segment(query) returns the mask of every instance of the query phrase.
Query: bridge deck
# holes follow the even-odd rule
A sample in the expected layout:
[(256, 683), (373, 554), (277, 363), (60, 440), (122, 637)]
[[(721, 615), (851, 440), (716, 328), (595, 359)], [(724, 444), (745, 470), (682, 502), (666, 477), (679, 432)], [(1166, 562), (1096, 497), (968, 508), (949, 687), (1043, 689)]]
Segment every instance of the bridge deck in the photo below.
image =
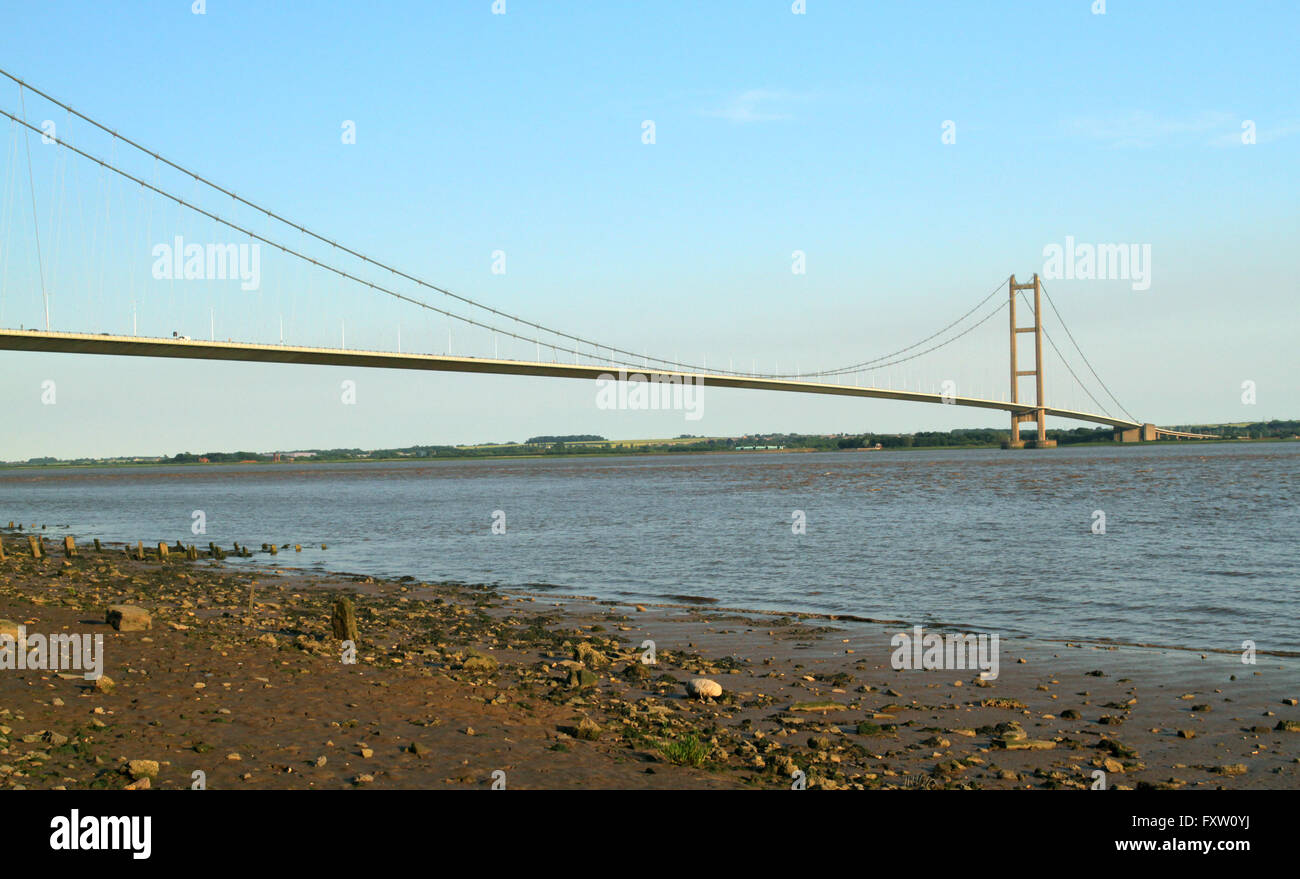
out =
[(1156, 428), (1156, 434), (1162, 436), (1166, 436), (1184, 439), (1221, 439), (1222, 437), (1217, 435), (1187, 432), (1173, 430), (1161, 428)]
[[(36, 351), (99, 355), (112, 355), (305, 364), (573, 378), (593, 380), (617, 374), (617, 367), (461, 357), (454, 356), (262, 344), (0, 329), (0, 350)], [(945, 404), (943, 395), (926, 393), (806, 381), (752, 378), (727, 375), (630, 368), (629, 372), (653, 378), (702, 381), (705, 386), (850, 396)], [(1140, 427), (1139, 423), (1097, 414), (1048, 407), (1046, 415), (1121, 428)], [(955, 396), (949, 404), (1019, 413), (1034, 412), (1033, 406), (1004, 401)]]

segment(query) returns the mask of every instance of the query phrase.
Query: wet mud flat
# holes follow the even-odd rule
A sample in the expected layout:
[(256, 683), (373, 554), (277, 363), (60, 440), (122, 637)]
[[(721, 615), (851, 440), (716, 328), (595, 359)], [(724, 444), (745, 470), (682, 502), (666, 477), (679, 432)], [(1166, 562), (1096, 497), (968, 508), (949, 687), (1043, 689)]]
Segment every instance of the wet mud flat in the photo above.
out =
[[(451, 584), (253, 567), (154, 551), (132, 559), (121, 545), (81, 546), (68, 558), (47, 541), (44, 558), (32, 558), (25, 537), (5, 530), (0, 568), (0, 617), (29, 633), (103, 635), (103, 677), (92, 682), (79, 670), (0, 668), (0, 788), (458, 788), (1075, 788), (1297, 788), (1300, 784), (1300, 660), (1260, 654), (1252, 666), (1229, 654), (1003, 639), (997, 679), (982, 680), (977, 670), (896, 670), (890, 638), (906, 626), (694, 606), (634, 604)], [(351, 651), (332, 631), (332, 610), (344, 595), (354, 606), (359, 637)], [(121, 604), (146, 612), (149, 628), (110, 627), (105, 609)], [(688, 683), (703, 677), (721, 686), (718, 698), (689, 697)]]

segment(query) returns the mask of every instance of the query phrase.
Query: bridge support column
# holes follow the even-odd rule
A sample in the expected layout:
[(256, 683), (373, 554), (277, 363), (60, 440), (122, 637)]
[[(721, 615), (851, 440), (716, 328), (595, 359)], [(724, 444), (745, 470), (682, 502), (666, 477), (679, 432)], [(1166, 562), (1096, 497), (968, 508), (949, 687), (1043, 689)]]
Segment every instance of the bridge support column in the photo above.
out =
[[(1019, 403), (1019, 379), (1023, 376), (1035, 376), (1035, 408), (1029, 412), (1011, 413), (1011, 434), (1005, 448), (1051, 448), (1057, 445), (1056, 441), (1048, 439), (1046, 435), (1042, 346), (1041, 301), (1041, 284), (1036, 272), (1031, 283), (1017, 284), (1014, 274), (1009, 278), (1010, 350), (1010, 402)], [(1031, 370), (1018, 369), (1017, 346), (1017, 336), (1021, 333), (1033, 333), (1035, 345), (1035, 368)], [(1019, 290), (1034, 290), (1033, 316), (1034, 320), (1033, 326), (1023, 327), (1017, 326), (1016, 307)], [(1036, 437), (1027, 441), (1021, 438), (1020, 424), (1027, 421), (1036, 423)]]
[(1155, 441), (1157, 438), (1156, 428), (1154, 424), (1147, 423), (1142, 426), (1142, 441), (1146, 441), (1148, 442)]

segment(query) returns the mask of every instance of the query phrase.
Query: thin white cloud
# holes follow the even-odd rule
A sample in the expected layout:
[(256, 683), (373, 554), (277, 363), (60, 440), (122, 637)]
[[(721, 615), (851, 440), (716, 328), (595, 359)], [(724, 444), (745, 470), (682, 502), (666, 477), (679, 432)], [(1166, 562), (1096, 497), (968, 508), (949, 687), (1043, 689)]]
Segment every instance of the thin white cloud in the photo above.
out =
[(1189, 140), (1204, 141), (1208, 138), (1212, 142), (1233, 132), (1239, 133), (1241, 118), (1227, 112), (1205, 112), (1195, 116), (1180, 118), (1161, 116), (1144, 111), (1134, 111), (1127, 114), (1104, 117), (1076, 117), (1063, 120), (1062, 125), (1067, 134), (1101, 141), (1115, 147), (1128, 147), (1143, 148)]
[(704, 111), (703, 115), (723, 119), (740, 124), (771, 121), (782, 121), (794, 118), (790, 110), (805, 99), (802, 95), (786, 90), (758, 89), (750, 89), (732, 96), (720, 107)]

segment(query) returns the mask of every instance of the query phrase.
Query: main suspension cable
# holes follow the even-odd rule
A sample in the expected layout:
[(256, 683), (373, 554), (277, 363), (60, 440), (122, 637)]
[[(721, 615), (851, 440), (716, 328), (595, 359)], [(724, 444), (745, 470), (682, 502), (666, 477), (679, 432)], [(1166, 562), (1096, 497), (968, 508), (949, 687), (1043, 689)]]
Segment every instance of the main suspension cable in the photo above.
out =
[[(543, 325), (515, 314), (501, 310), (454, 292), (396, 268), (394, 265), (372, 258), (243, 197), (180, 164), (142, 145), (0, 67), (0, 74), (137, 150), (269, 218), (297, 230), (302, 234), (382, 270), (496, 316), (524, 325), (546, 334), (594, 348), (598, 359), (608, 360), (610, 363), (624, 363), (616, 358), (598, 358), (601, 350), (635, 359), (646, 365), (651, 361), (683, 370), (707, 372), (703, 366), (646, 355), (595, 341)], [(960, 323), (976, 311), (1000, 289), (1001, 283), (976, 306), (944, 328), (914, 344), (859, 364), (802, 374), (759, 374), (725, 370), (714, 370), (723, 374), (759, 376), (760, 378), (802, 378), (803, 377), (833, 376), (891, 365), (882, 362), (924, 344)], [(434, 307), (423, 301), (397, 293), (344, 272), (345, 276), (404, 300), (514, 338), (541, 343), (536, 338), (520, 336), (507, 330), (492, 327)], [(325, 264), (260, 236), (254, 236), (286, 252), (328, 269)], [(160, 190), (155, 190), (232, 228), (237, 228), (219, 218)], [(580, 356), (580, 352), (563, 346), (560, 350)], [(80, 154), (100, 163), (103, 162), (87, 154)], [(115, 167), (111, 169), (130, 177)], [(24, 119), (17, 120), (30, 128)], [(558, 347), (546, 342), (548, 347)]]

